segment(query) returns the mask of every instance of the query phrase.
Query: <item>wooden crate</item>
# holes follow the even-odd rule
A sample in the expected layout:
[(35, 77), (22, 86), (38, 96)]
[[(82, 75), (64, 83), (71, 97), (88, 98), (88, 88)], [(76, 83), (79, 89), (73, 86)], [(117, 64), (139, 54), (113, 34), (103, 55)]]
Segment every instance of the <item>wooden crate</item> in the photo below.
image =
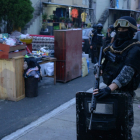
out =
[(24, 57), (22, 56), (18, 56), (20, 57), (15, 57), (11, 59), (0, 59), (0, 99), (5, 99), (14, 101), (18, 101), (24, 98), (25, 96), (25, 89), (23, 73), (24, 72), (23, 67), (24, 61)]
[[(7, 59), (19, 56), (27, 54), (26, 53), (26, 45), (23, 45), (11, 46), (3, 44), (0, 44), (0, 58), (5, 59)], [(17, 52), (13, 52), (17, 50), (18, 50), (20, 51)]]

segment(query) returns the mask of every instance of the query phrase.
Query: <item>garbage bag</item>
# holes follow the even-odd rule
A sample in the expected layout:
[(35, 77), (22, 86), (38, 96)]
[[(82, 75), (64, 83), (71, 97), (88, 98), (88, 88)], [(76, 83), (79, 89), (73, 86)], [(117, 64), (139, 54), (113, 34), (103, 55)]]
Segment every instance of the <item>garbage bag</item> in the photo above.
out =
[(49, 62), (45, 64), (45, 71), (46, 75), (51, 76), (55, 75), (54, 74), (54, 62)]
[(82, 77), (86, 77), (84, 76), (88, 75), (88, 71), (87, 62), (85, 57), (83, 57), (82, 60)]

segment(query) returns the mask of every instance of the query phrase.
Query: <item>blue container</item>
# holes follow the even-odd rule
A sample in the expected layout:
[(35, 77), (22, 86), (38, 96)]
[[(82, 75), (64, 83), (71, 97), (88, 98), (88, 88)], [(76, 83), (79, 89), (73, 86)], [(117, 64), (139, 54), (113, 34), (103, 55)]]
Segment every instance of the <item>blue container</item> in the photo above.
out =
[(87, 61), (86, 59), (87, 63), (88, 71), (89, 74), (89, 64), (90, 64), (88, 59)]

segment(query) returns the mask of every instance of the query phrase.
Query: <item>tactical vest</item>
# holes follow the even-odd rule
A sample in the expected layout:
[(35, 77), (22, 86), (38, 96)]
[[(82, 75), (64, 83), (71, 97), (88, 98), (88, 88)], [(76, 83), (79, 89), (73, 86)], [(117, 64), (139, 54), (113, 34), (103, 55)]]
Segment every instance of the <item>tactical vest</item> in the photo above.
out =
[(103, 35), (101, 34), (97, 34), (97, 45), (102, 46), (102, 41)]
[[(116, 77), (117, 77), (124, 66), (125, 65), (124, 63), (126, 58), (130, 56), (127, 55), (130, 50), (131, 50), (133, 46), (134, 48), (135, 43), (133, 43), (131, 44), (124, 49), (121, 53), (117, 53), (117, 51), (112, 49), (114, 48), (111, 46), (108, 47), (104, 49), (105, 59), (105, 60), (103, 64), (103, 75), (102, 75), (103, 77), (104, 83), (108, 85), (109, 86)], [(140, 74), (137, 73), (136, 72), (130, 82), (125, 86), (120, 88), (122, 89), (119, 89), (125, 91), (132, 90), (130, 91), (137, 89), (138, 86), (140, 81)], [(136, 61), (135, 59), (134, 61)]]

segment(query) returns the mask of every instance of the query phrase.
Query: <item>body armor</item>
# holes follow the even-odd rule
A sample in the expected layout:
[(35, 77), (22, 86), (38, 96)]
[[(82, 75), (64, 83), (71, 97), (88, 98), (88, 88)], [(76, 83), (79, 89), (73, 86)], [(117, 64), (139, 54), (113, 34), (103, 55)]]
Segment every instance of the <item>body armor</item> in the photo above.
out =
[(129, 83), (129, 84), (124, 87), (121, 88), (121, 90), (125, 91), (125, 89), (128, 90), (132, 90), (130, 91), (137, 89), (138, 85), (139, 85), (140, 77), (139, 71), (140, 69), (140, 62), (136, 62), (136, 60), (140, 60), (139, 57), (140, 48), (140, 44), (139, 42), (135, 42), (135, 40), (130, 40), (132, 41), (127, 41), (121, 45), (117, 50), (114, 42), (113, 46), (109, 46), (109, 47), (104, 49), (104, 54), (105, 60), (103, 64), (103, 79), (105, 84), (110, 85), (112, 81), (116, 78), (124, 66), (126, 65), (130, 66), (135, 69), (135, 73), (132, 79)]

